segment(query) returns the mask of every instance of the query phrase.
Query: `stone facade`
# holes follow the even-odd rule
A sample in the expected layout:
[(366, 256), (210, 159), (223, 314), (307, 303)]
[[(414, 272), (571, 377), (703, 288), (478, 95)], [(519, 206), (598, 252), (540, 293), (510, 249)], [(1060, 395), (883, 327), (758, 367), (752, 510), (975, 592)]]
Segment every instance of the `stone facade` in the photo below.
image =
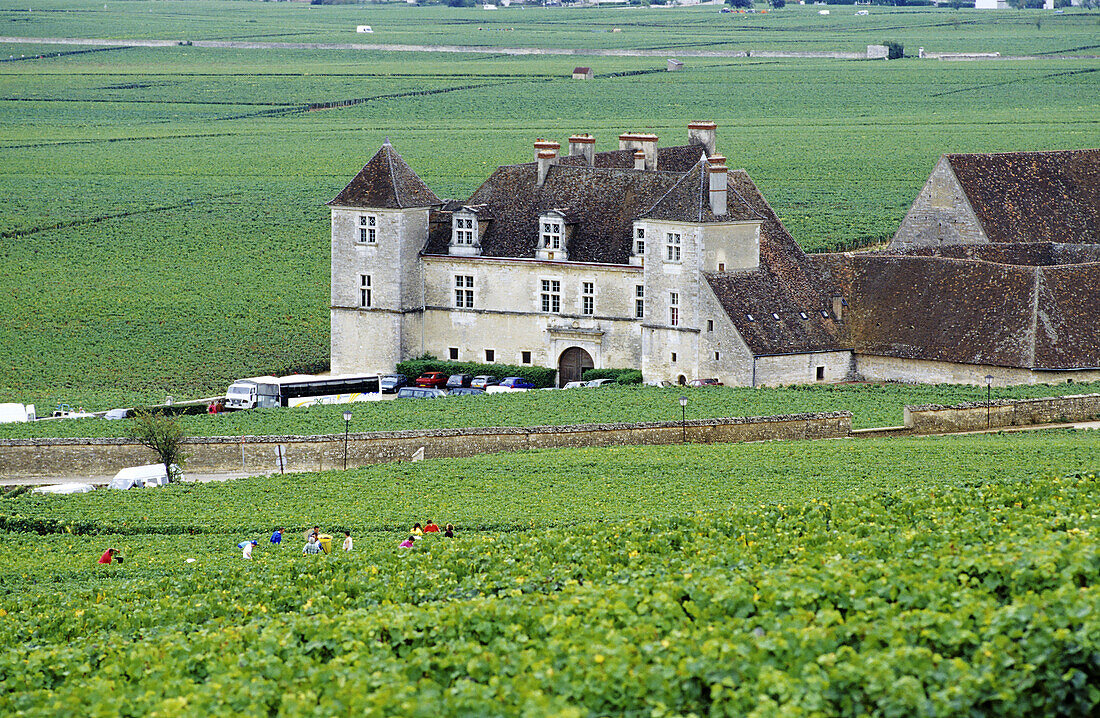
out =
[(946, 245), (985, 243), (989, 241), (946, 157), (939, 160), (929, 178), (909, 210), (890, 244), (890, 249), (904, 249), (914, 247), (936, 247)]
[[(715, 123), (695, 122), (688, 126), (688, 145), (660, 148), (655, 134), (621, 134), (617, 151), (594, 153), (595, 138), (583, 133), (569, 137), (567, 156), (559, 156), (561, 143), (543, 139), (534, 142), (535, 163), (500, 167), (467, 201), (437, 199), (387, 142), (332, 203), (332, 371), (339, 373), (392, 371), (399, 361), (427, 352), (442, 359), (556, 367), (560, 384), (579, 378), (579, 367), (641, 369), (644, 379), (679, 381), (715, 377), (728, 384), (750, 384), (754, 376), (754, 355), (835, 352), (835, 332), (825, 326), (826, 299), (805, 272), (806, 259), (743, 170), (730, 171), (716, 149)], [(743, 288), (726, 283), (720, 300), (709, 277), (742, 278), (768, 291), (761, 311), (740, 306), (749, 298)], [(747, 339), (730, 314), (762, 316), (753, 328), (769, 327)], [(777, 382), (815, 381), (812, 371), (771, 371)], [(782, 311), (786, 328), (771, 327)], [(843, 379), (844, 373), (829, 371), (830, 380)]]

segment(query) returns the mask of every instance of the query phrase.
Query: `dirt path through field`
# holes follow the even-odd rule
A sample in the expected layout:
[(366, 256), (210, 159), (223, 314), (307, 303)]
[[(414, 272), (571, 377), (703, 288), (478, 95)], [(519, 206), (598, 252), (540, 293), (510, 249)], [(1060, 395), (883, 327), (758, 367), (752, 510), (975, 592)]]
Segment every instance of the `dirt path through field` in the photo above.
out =
[[(199, 40), (58, 38), (0, 37), (0, 43), (30, 45), (63, 45), (109, 47), (177, 47), (183, 45), (208, 48), (275, 50), (358, 50), (371, 51), (494, 54), (523, 56), (528, 55), (618, 56), (625, 57), (705, 57), (724, 58), (739, 57), (855, 59), (866, 59), (866, 53), (841, 51), (775, 51), (752, 49), (742, 50), (640, 49), (548, 48), (516, 48), (485, 46), (385, 44), (373, 43), (306, 43)], [(1004, 56), (986, 53), (940, 53), (932, 59), (952, 60), (1059, 59), (1098, 59), (1098, 55)]]

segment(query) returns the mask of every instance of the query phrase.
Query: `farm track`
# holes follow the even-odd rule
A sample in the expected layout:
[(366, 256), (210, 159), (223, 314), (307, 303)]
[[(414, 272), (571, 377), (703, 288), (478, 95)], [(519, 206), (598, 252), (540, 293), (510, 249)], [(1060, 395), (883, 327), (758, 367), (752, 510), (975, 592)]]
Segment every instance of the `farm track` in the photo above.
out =
[(931, 97), (940, 97), (954, 94), (975, 92), (977, 90), (1010, 85), (1022, 82), (1032, 83), (1038, 80), (1045, 80), (1060, 77), (1097, 72), (1097, 68), (1078, 70), (1048, 74), (1033, 78), (1021, 78), (995, 83), (971, 86), (949, 90), (943, 92), (931, 94)]
[[(169, 47), (190, 46), (204, 48), (274, 50), (320, 50), (447, 53), (466, 54), (491, 54), (515, 56), (544, 55), (618, 57), (660, 57), (668, 54), (669, 48), (626, 49), (566, 48), (516, 48), (460, 45), (429, 45), (358, 43), (303, 43), (207, 40), (49, 38), (14, 37), (0, 37), (0, 44), (33, 44), (91, 45), (113, 47)], [(863, 52), (839, 51), (725, 50), (710, 50), (679, 48), (676, 54), (686, 57), (753, 57), (822, 59), (866, 59)], [(1046, 59), (1097, 59), (1100, 55), (1067, 55), (968, 57), (963, 53), (961, 59), (976, 60), (983, 59), (1012, 60)]]

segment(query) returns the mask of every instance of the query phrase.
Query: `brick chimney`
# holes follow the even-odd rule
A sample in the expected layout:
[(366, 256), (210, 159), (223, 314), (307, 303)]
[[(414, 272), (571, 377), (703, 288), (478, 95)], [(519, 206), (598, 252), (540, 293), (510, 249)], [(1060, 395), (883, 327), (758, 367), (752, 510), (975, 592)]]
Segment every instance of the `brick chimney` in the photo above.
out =
[(644, 169), (649, 170), (657, 170), (657, 147), (658, 137), (652, 134), (630, 133), (626, 133), (619, 136), (619, 150), (642, 150), (645, 155), (645, 164)]
[(634, 150), (634, 170), (644, 170), (646, 163), (646, 155), (644, 151), (640, 149)]
[(573, 156), (580, 155), (585, 157), (587, 165), (591, 167), (594, 165), (594, 150), (595, 138), (587, 134), (579, 134), (569, 137), (568, 144), (568, 150), (569, 156)]
[(727, 204), (727, 182), (728, 170), (725, 157), (716, 154), (707, 159), (707, 171), (709, 178), (709, 202), (712, 213), (717, 216), (723, 216), (728, 213)]
[(550, 166), (557, 164), (560, 144), (556, 142), (539, 139), (534, 144), (536, 160), (538, 170), (537, 181), (537, 186), (542, 186), (549, 170)]
[(716, 131), (717, 127), (716, 123), (707, 121), (698, 121), (689, 123), (688, 128), (688, 135), (689, 145), (702, 145), (705, 149), (706, 155), (709, 157), (715, 154), (716, 150)]

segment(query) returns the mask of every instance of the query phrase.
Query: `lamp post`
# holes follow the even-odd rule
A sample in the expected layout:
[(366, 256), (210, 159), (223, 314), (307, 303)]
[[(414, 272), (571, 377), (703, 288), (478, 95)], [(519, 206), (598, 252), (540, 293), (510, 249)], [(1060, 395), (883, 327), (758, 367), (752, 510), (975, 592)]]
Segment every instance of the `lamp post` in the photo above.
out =
[(344, 452), (343, 469), (346, 470), (347, 466), (348, 438), (349, 428), (352, 412), (346, 409), (343, 413), (343, 418), (345, 422), (345, 433)]
[(987, 429), (991, 429), (991, 383), (994, 377), (991, 375), (986, 375), (985, 379), (987, 383)]
[(686, 443), (686, 407), (689, 399), (685, 396), (681, 396), (678, 400), (682, 410), (682, 443)]

